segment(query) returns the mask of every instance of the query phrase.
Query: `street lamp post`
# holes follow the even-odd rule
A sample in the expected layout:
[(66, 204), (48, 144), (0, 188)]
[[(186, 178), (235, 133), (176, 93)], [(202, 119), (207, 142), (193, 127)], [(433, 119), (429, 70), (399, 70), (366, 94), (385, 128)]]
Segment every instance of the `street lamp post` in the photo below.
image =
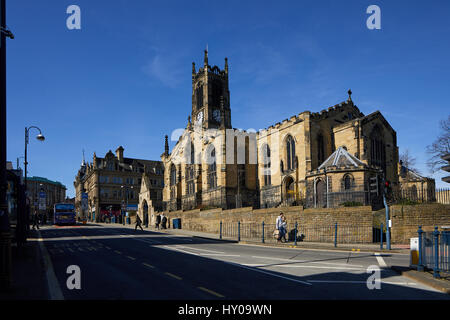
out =
[[(35, 138), (40, 141), (44, 141), (46, 139), (45, 138), (42, 134), (41, 129), (35, 126), (30, 126), (29, 128), (25, 127), (25, 141), (24, 162), (24, 176), (25, 194), (26, 198), (28, 197), (27, 190), (27, 164), (28, 166), (27, 157), (27, 146), (29, 143), (29, 131), (33, 128), (39, 130), (39, 134)], [(27, 231), (29, 230), (29, 213), (27, 209), (26, 210), (26, 216), (25, 220)]]

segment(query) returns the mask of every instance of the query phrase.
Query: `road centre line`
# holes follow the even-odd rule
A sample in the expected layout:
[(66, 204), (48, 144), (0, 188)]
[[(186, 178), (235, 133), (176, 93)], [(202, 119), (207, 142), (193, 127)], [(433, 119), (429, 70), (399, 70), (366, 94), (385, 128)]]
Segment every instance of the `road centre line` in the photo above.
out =
[(224, 296), (216, 292), (203, 287), (198, 287), (198, 289), (199, 289), (213, 295), (218, 297), (223, 298)]
[(146, 263), (142, 263), (143, 265), (148, 267), (151, 268), (156, 268), (154, 266)]
[(168, 272), (163, 273), (169, 276), (178, 280), (182, 280), (182, 278), (178, 276)]

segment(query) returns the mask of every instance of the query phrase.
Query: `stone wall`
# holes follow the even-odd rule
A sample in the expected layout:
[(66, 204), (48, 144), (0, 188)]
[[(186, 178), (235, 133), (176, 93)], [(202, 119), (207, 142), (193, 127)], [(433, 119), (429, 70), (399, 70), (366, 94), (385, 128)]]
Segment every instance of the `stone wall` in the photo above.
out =
[[(344, 232), (348, 239), (350, 234), (358, 232), (358, 242), (364, 242), (368, 243), (372, 242), (372, 235), (373, 215), (370, 206), (367, 206), (332, 209), (306, 209), (295, 207), (272, 208), (262, 209), (253, 209), (250, 207), (227, 210), (217, 209), (202, 211), (198, 210), (165, 212), (171, 222), (175, 218), (181, 218), (182, 229), (204, 232), (219, 233), (220, 225), (221, 220), (224, 224), (237, 224), (239, 220), (242, 225), (249, 224), (254, 224), (258, 229), (263, 221), (272, 232), (275, 227), (276, 218), (282, 210), (286, 217), (290, 228), (292, 228), (297, 221), (300, 232), (304, 233), (311, 242), (316, 238), (308, 238), (313, 232), (318, 240), (318, 233), (334, 234), (334, 225), (338, 222), (338, 237), (344, 237)], [(325, 241), (331, 241), (334, 239), (330, 238)]]
[[(338, 242), (347, 242), (372, 243), (373, 227), (378, 228), (382, 222), (385, 226), (385, 209), (372, 212), (370, 206), (331, 208), (318, 208), (306, 209), (295, 207), (290, 207), (259, 209), (252, 209), (251, 207), (228, 210), (216, 209), (202, 211), (198, 210), (165, 212), (172, 224), (172, 218), (181, 218), (182, 228), (189, 230), (214, 233), (219, 233), (220, 222), (236, 225), (239, 220), (242, 225), (252, 223), (258, 227), (264, 222), (269, 229), (274, 227), (277, 216), (283, 210), (290, 227), (297, 221), (300, 233), (305, 233), (307, 241), (310, 234), (319, 232), (328, 237), (325, 241), (332, 242), (332, 235), (334, 231), (334, 224), (338, 223)], [(431, 231), (436, 226), (450, 226), (450, 205), (434, 204), (423, 204), (406, 206), (396, 205), (390, 207), (390, 214), (393, 225), (391, 231), (392, 244), (409, 244), (411, 237), (416, 237), (418, 225), (422, 225), (425, 231)], [(311, 241), (321, 241), (318, 237), (309, 239)]]
[(424, 231), (433, 231), (435, 226), (438, 226), (440, 230), (442, 226), (450, 226), (450, 205), (438, 204), (422, 204), (420, 205), (395, 205), (390, 207), (390, 211), (392, 222), (391, 235), (392, 243), (404, 243), (409, 244), (410, 238), (418, 236), (417, 231), (420, 224)]

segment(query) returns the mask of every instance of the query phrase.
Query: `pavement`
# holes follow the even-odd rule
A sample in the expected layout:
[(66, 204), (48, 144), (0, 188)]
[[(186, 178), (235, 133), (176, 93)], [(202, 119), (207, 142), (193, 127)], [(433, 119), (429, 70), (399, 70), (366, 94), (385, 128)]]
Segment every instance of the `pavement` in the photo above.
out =
[[(180, 237), (182, 236), (208, 240), (218, 243), (232, 243), (237, 245), (242, 250), (251, 250), (250, 248), (260, 248), (266, 250), (273, 248), (282, 248), (290, 250), (297, 256), (303, 252), (312, 251), (316, 251), (320, 255), (321, 250), (324, 255), (334, 252), (341, 254), (338, 252), (348, 252), (348, 257), (354, 257), (361, 253), (367, 252), (372, 254), (378, 252), (380, 257), (386, 256), (390, 253), (395, 253), (397, 257), (404, 257), (395, 261), (396, 257), (391, 257), (389, 268), (397, 274), (438, 290), (444, 293), (450, 294), (450, 277), (444, 275), (442, 279), (434, 279), (430, 272), (419, 272), (410, 268), (401, 261), (405, 261), (405, 255), (409, 255), (409, 250), (403, 246), (392, 246), (392, 250), (380, 250), (379, 245), (365, 244), (340, 244), (335, 248), (333, 244), (321, 243), (299, 242), (294, 247), (293, 243), (261, 243), (249, 241), (244, 241), (238, 242), (237, 239), (226, 238), (220, 239), (219, 235), (210, 233), (180, 229), (171, 229), (157, 230), (151, 227), (147, 228), (143, 227), (145, 231), (156, 231), (162, 234), (171, 235)], [(52, 288), (52, 282), (50, 278), (53, 276), (53, 285), (56, 281), (56, 276), (48, 271), (52, 270), (51, 260), (58, 264), (58, 261), (52, 253), (52, 259), (49, 259), (49, 255), (42, 249), (46, 250), (42, 243), (38, 241), (28, 241), (24, 247), (20, 249), (15, 246), (12, 247), (12, 259), (13, 279), (12, 286), (9, 290), (0, 292), (0, 300), (45, 300), (58, 298), (57, 294), (52, 296), (50, 292), (56, 292)], [(114, 230), (122, 228), (128, 230), (127, 233), (130, 234), (130, 229), (134, 229), (136, 225), (107, 224), (103, 223), (89, 223), (86, 225), (80, 225), (77, 227), (102, 227), (106, 230), (110, 228)], [(197, 256), (204, 254), (214, 256), (214, 253), (206, 253), (212, 249), (217, 250), (223, 250), (219, 248), (200, 247), (203, 251), (195, 251)], [(185, 253), (192, 253), (192, 247), (187, 251), (188, 247), (184, 247), (177, 242), (172, 248)], [(217, 290), (204, 289), (206, 287), (198, 287), (203, 289), (202, 294), (211, 295), (217, 293)], [(32, 231), (29, 238), (37, 239), (42, 237), (40, 232)], [(316, 285), (321, 283), (322, 279), (310, 277), (308, 281)], [(253, 268), (250, 260), (247, 264), (241, 264), (240, 270)], [(295, 277), (297, 278), (290, 277), (289, 281), (293, 281), (299, 283), (303, 283), (305, 278)], [(177, 280), (178, 274), (177, 269), (171, 272), (164, 272)], [(189, 291), (190, 296), (197, 296), (201, 299), (205, 299), (202, 295)], [(290, 267), (284, 263), (277, 262), (276, 267)], [(284, 260), (291, 259), (291, 257), (274, 257), (273, 259)], [(272, 272), (270, 273), (281, 278), (286, 278), (285, 274), (276, 274)], [(57, 230), (57, 227), (51, 226), (46, 226), (40, 230), (51, 228)], [(228, 263), (232, 266), (238, 266), (231, 259)], [(270, 270), (268, 269), (262, 269), (258, 272), (270, 274), (262, 270)], [(186, 265), (190, 265), (192, 262), (186, 259)], [(51, 247), (51, 250), (62, 250), (60, 249)], [(59, 279), (66, 276), (58, 274)], [(270, 268), (270, 264), (265, 264), (266, 268)], [(126, 250), (125, 246), (124, 248), (119, 248), (120, 251)], [(212, 265), (212, 270), (219, 265)], [(129, 277), (128, 281), (132, 282), (134, 280)], [(184, 298), (176, 296), (176, 300)], [(314, 262), (317, 263), (328, 263), (326, 262)], [(254, 295), (258, 292), (251, 292)], [(144, 240), (139, 242), (144, 244)], [(94, 250), (96, 254), (96, 248), (93, 247)], [(67, 291), (64, 296), (68, 296)], [(85, 234), (81, 237), (86, 238)], [(135, 286), (140, 285), (136, 282)], [(185, 290), (191, 290), (189, 287)], [(153, 241), (149, 239), (145, 241)], [(172, 291), (169, 295), (173, 295)], [(274, 254), (278, 251), (273, 251)], [(128, 256), (129, 259), (133, 258)]]

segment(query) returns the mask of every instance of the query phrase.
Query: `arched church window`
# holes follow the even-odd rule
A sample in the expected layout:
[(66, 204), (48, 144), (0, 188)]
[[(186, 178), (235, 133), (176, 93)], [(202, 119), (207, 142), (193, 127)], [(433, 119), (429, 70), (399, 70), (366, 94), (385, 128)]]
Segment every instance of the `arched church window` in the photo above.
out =
[(295, 159), (295, 142), (292, 136), (289, 135), (287, 139), (286, 140), (286, 154), (287, 156), (286, 160), (286, 164), (287, 170), (292, 170), (294, 169)]
[(208, 166), (208, 174), (207, 179), (209, 188), (216, 188), (217, 186), (217, 181), (216, 164), (216, 160), (215, 149), (213, 146), (209, 153)]
[(171, 165), (170, 174), (170, 185), (172, 186), (176, 184), (176, 168), (174, 164)]
[(324, 138), (322, 134), (319, 134), (317, 137), (318, 158), (318, 166), (320, 166), (325, 160), (325, 153)]
[(386, 159), (384, 139), (383, 133), (380, 127), (377, 124), (373, 129), (370, 135), (370, 164), (375, 165), (381, 167), (385, 172), (386, 167), (386, 163), (385, 159)]
[(352, 177), (348, 174), (344, 176), (343, 182), (344, 186), (344, 190), (346, 190), (347, 191), (352, 189)]
[(263, 165), (264, 169), (263, 173), (264, 177), (264, 186), (271, 185), (271, 158), (270, 147), (266, 144), (262, 147), (263, 159)]

